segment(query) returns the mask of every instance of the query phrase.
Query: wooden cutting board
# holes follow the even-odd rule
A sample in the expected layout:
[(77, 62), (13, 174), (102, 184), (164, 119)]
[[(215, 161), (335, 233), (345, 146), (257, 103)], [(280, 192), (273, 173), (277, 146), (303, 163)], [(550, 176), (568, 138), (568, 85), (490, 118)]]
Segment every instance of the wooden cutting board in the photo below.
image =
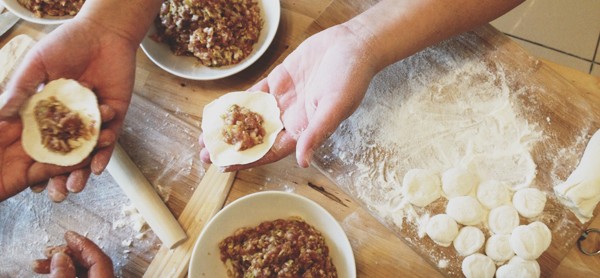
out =
[[(557, 199), (551, 187), (567, 177), (577, 164), (590, 134), (596, 131), (600, 125), (600, 120), (578, 90), (542, 63), (532, 57), (488, 25), (442, 43), (394, 65), (380, 73), (378, 85), (372, 85), (362, 106), (361, 116), (367, 115), (371, 117), (368, 121), (351, 120), (346, 128), (343, 124), (316, 154), (316, 166), (346, 192), (352, 196), (384, 224), (446, 276), (461, 277), (461, 258), (452, 247), (440, 247), (419, 232), (419, 226), (406, 220), (401, 225), (383, 211), (390, 199), (385, 197), (401, 187), (402, 176), (410, 168), (421, 168), (428, 163), (410, 157), (415, 154), (409, 150), (377, 145), (384, 140), (375, 137), (374, 132), (368, 132), (376, 122), (379, 128), (393, 131), (395, 127), (394, 116), (411, 96), (388, 98), (390, 93), (410, 95), (430, 91), (433, 96), (441, 96), (440, 105), (453, 105), (454, 98), (443, 100), (442, 95), (460, 95), (455, 86), (436, 87), (439, 79), (444, 78), (448, 73), (474, 61), (482, 66), (461, 76), (460, 81), (475, 87), (480, 86), (485, 75), (492, 71), (504, 76), (504, 82), (498, 81), (496, 86), (506, 86), (514, 94), (511, 103), (522, 117), (531, 124), (538, 125), (543, 132), (543, 139), (530, 151), (537, 166), (537, 174), (532, 186), (542, 189), (549, 198), (543, 215), (538, 218), (550, 227), (553, 236), (552, 245), (538, 260), (544, 277), (550, 276), (575, 243), (577, 239), (589, 223), (581, 224)], [(323, 27), (328, 27), (362, 10), (365, 3), (334, 1), (330, 8), (316, 21)], [(417, 213), (418, 217), (443, 213), (446, 201), (441, 199)], [(445, 150), (431, 153), (429, 165), (434, 165)], [(419, 145), (434, 145), (437, 139), (434, 135), (428, 138), (423, 138)], [(572, 153), (577, 155), (565, 155), (565, 149)], [(527, 224), (528, 220), (522, 219), (521, 224)], [(411, 83), (411, 78), (420, 80)], [(390, 176), (401, 177), (394, 180)], [(369, 165), (361, 168), (356, 165)]]

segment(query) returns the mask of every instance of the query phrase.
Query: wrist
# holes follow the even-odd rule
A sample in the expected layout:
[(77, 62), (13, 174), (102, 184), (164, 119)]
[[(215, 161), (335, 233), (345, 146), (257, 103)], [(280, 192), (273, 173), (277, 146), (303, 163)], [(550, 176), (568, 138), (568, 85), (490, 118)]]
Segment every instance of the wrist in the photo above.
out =
[(129, 0), (125, 1), (119, 0), (88, 0), (83, 7), (74, 20), (86, 22), (97, 25), (108, 32), (118, 35), (133, 45), (137, 46), (143, 39), (148, 29), (154, 20), (158, 13), (162, 0)]

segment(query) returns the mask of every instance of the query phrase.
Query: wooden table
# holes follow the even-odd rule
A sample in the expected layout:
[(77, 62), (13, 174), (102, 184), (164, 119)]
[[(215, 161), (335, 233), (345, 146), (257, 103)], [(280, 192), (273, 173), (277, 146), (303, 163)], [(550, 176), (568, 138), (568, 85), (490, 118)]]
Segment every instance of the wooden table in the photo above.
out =
[[(370, 215), (332, 182), (314, 168), (304, 169), (297, 167), (293, 155), (279, 162), (250, 170), (239, 172), (226, 201), (228, 203), (247, 194), (267, 189), (280, 190), (285, 187), (314, 200), (331, 212), (342, 224), (353, 246), (359, 277), (396, 277), (400, 275), (411, 277), (441, 277), (435, 266), (431, 265)], [(345, 3), (350, 1), (281, 0), (282, 15), (278, 33), (273, 44), (259, 61), (246, 70), (232, 77), (214, 81), (192, 81), (179, 78), (163, 71), (152, 63), (140, 50), (137, 55), (137, 66), (135, 94), (149, 100), (197, 129), (201, 119), (202, 107), (213, 99), (226, 92), (245, 89), (263, 77), (302, 41), (308, 36), (332, 24), (341, 22), (357, 13), (358, 9), (350, 9)], [(597, 257), (585, 256), (574, 247), (552, 275), (556, 277), (580, 277), (597, 275), (600, 271), (600, 262)], [(600, 113), (600, 79), (559, 65), (545, 62), (579, 88), (595, 109), (595, 113)], [(131, 254), (123, 265), (117, 266), (123, 276), (140, 276), (148, 265), (156, 248), (151, 248), (144, 254)], [(4, 45), (12, 38), (20, 34), (27, 34), (38, 40), (54, 28), (20, 21), (11, 31), (0, 38), (0, 46)], [(171, 194), (168, 205), (175, 215), (179, 215), (194, 189), (192, 185)], [(596, 217), (589, 227), (600, 227), (600, 218)], [(362, 4), (363, 8), (371, 5), (373, 1), (367, 1)]]

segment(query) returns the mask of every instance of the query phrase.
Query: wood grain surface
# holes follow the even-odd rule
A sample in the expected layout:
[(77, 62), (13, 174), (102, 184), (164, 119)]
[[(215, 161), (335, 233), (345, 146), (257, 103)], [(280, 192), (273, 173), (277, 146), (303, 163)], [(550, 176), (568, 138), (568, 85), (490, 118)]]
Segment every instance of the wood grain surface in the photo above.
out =
[[(279, 30), (273, 43), (264, 56), (248, 69), (231, 77), (213, 81), (190, 81), (173, 76), (155, 66), (142, 52), (138, 51), (134, 98), (130, 107), (120, 142), (148, 179), (157, 189), (175, 216), (179, 217), (202, 178), (206, 166), (199, 164), (197, 140), (203, 106), (226, 92), (245, 89), (260, 80), (305, 38), (322, 29), (350, 18), (377, 1), (347, 1), (281, 0), (282, 14)], [(64, 203), (54, 204), (45, 200), (45, 196), (26, 192), (0, 204), (0, 250), (9, 250), (25, 254), (0, 262), (0, 277), (33, 276), (28, 270), (29, 259), (39, 258), (44, 245), (60, 244), (63, 230), (71, 229), (84, 233), (100, 244), (115, 261), (115, 270), (121, 277), (141, 277), (160, 247), (160, 242), (149, 230), (141, 240), (131, 236), (137, 234), (115, 228), (115, 223), (125, 217), (120, 212), (120, 207), (129, 203), (109, 176), (105, 174), (91, 180), (84, 192), (70, 197)], [(444, 272), (422, 256), (418, 249), (402, 240), (396, 233), (384, 225), (350, 195), (315, 168), (300, 169), (292, 156), (274, 164), (239, 172), (225, 201), (227, 203), (250, 193), (266, 190), (281, 190), (292, 191), (314, 200), (330, 212), (339, 221), (349, 237), (355, 255), (359, 277), (441, 277)], [(562, 84), (563, 78), (549, 68), (556, 70), (579, 89), (572, 92), (581, 96), (591, 106), (590, 119), (596, 127), (600, 117), (600, 82), (597, 78), (551, 64), (516, 60), (517, 66), (534, 68)], [(597, 258), (582, 255), (575, 247), (547, 262), (556, 265), (543, 276), (566, 277), (583, 277), (600, 272), (600, 263)], [(54, 28), (21, 22), (0, 39), (0, 47), (19, 34), (27, 34), (38, 41)], [(522, 51), (517, 45), (501, 34), (491, 31), (487, 41), (492, 47)], [(597, 216), (589, 226), (600, 227), (600, 222)], [(36, 233), (36, 236), (24, 234), (23, 229)], [(125, 246), (121, 242), (131, 240), (132, 244)], [(578, 234), (571, 234), (568, 238), (577, 238)], [(26, 213), (33, 209), (40, 209), (34, 213)]]

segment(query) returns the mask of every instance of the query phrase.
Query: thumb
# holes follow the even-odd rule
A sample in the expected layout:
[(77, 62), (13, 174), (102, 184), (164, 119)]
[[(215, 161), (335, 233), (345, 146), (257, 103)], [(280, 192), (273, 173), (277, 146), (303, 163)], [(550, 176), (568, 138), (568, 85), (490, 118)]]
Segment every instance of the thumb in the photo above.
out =
[(51, 261), (50, 268), (50, 278), (68, 278), (76, 276), (76, 271), (73, 262), (69, 256), (61, 252), (53, 254)]
[(19, 110), (29, 97), (35, 93), (40, 85), (45, 82), (47, 77), (45, 69), (42, 63), (37, 62), (39, 56), (35, 50), (31, 50), (12, 77), (6, 87), (4, 92), (0, 96), (0, 120), (17, 116)]

